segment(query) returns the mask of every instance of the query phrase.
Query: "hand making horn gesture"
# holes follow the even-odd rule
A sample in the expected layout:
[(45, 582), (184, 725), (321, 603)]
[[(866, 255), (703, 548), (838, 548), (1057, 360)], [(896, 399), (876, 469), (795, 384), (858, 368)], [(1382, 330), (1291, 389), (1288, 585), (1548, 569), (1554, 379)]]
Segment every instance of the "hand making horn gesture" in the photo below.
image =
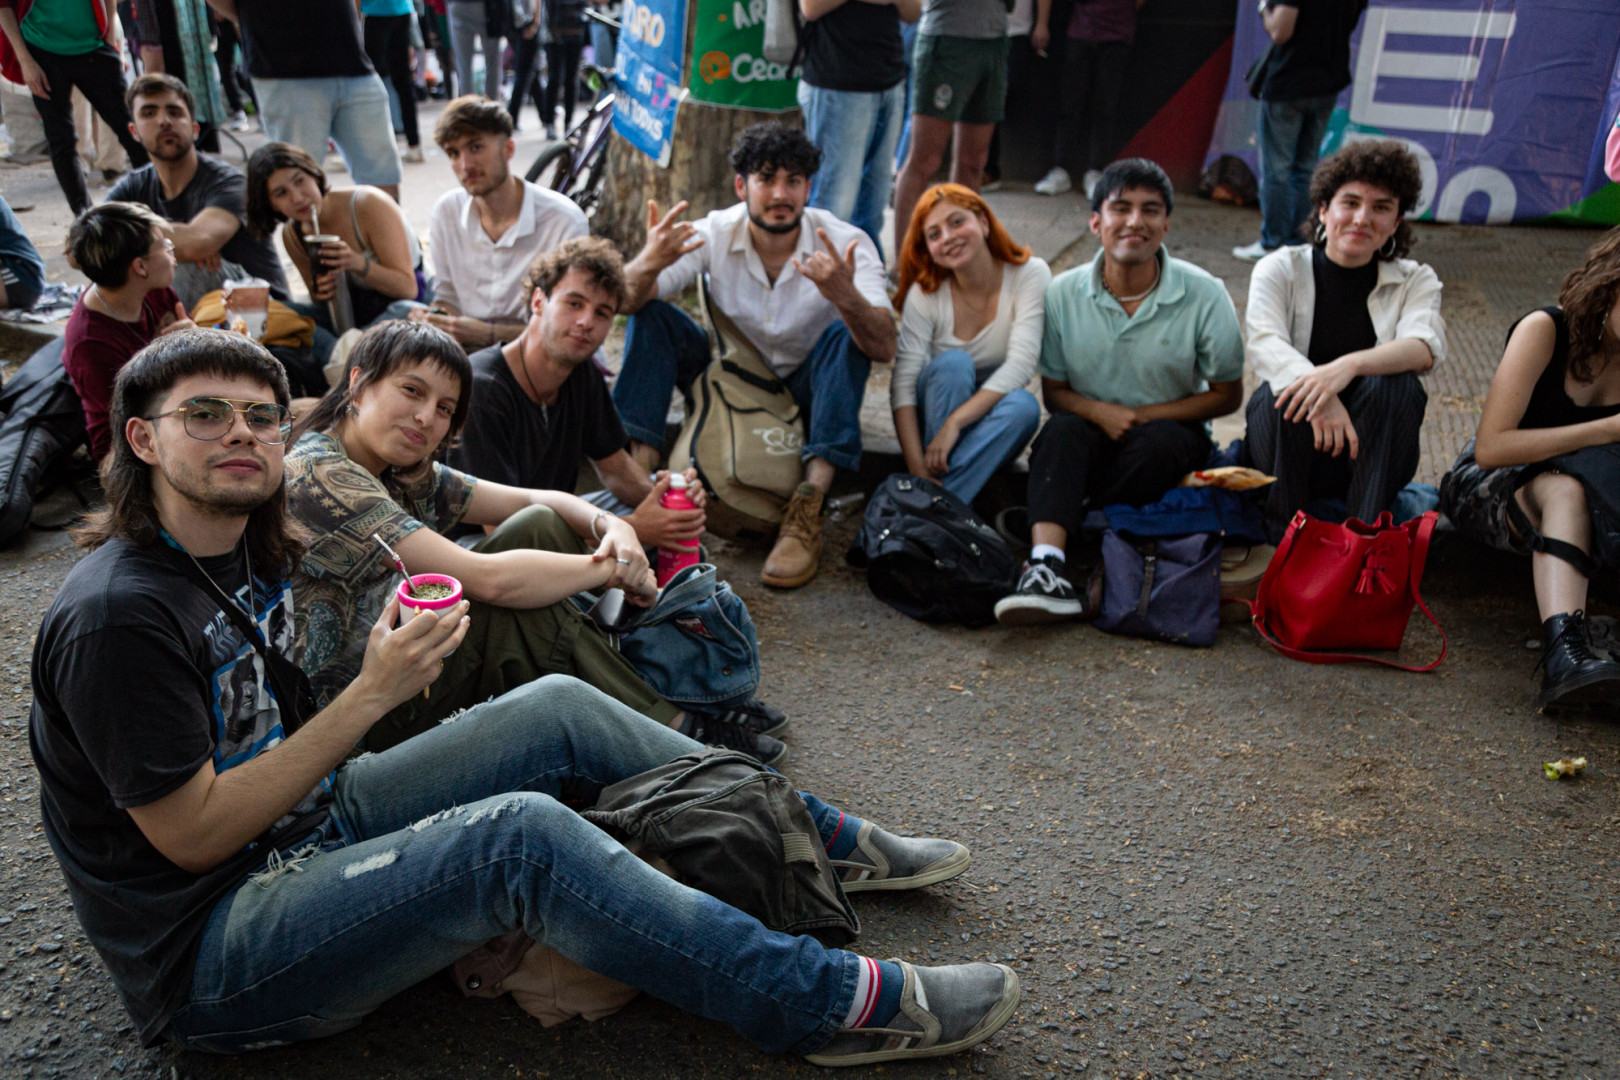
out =
[(853, 289), (855, 277), (855, 253), (860, 238), (852, 239), (841, 256), (825, 230), (819, 227), (816, 234), (826, 249), (813, 252), (807, 260), (802, 262), (795, 256), (793, 263), (800, 273), (811, 280), (828, 300), (833, 300)]
[(706, 241), (701, 237), (697, 237), (694, 223), (676, 220), (690, 207), (685, 199), (674, 205), (662, 218), (656, 201), (648, 200), (648, 230), (643, 252), (658, 269), (667, 267), (686, 254), (703, 246)]

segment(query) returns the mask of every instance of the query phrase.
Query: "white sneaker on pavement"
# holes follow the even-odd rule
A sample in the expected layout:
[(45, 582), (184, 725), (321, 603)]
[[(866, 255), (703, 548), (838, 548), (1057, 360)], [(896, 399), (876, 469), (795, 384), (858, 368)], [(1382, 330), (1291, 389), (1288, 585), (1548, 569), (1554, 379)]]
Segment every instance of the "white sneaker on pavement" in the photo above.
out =
[(1258, 261), (1273, 250), (1265, 247), (1262, 241), (1257, 240), (1251, 244), (1233, 248), (1232, 253), (1233, 257), (1245, 261)]
[(1034, 189), (1037, 193), (1045, 195), (1055, 195), (1069, 192), (1074, 188), (1070, 175), (1063, 167), (1054, 167), (1039, 181), (1035, 184)]
[(402, 154), (402, 161), (406, 163), (421, 163), (425, 162), (424, 152), (421, 145), (408, 147)]
[(1083, 194), (1088, 200), (1092, 198), (1096, 187), (1102, 178), (1102, 170), (1090, 169), (1085, 174), (1083, 178)]

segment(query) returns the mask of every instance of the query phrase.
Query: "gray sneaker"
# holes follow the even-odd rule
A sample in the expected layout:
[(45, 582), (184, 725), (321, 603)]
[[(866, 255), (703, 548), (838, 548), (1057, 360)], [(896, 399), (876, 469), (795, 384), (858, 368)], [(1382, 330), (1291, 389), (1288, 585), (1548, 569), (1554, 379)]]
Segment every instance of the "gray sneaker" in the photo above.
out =
[(886, 1027), (840, 1030), (824, 1048), (805, 1058), (818, 1066), (850, 1066), (902, 1059), (939, 1057), (970, 1048), (999, 1031), (1012, 1017), (1022, 996), (1018, 975), (1008, 966), (978, 963), (940, 967), (918, 967), (895, 959), (905, 974), (899, 1010)]
[(912, 889), (946, 880), (960, 874), (968, 868), (971, 858), (969, 850), (960, 843), (944, 839), (901, 837), (883, 830), (869, 821), (863, 821), (853, 850), (843, 859), (830, 860), (846, 893), (865, 891)]

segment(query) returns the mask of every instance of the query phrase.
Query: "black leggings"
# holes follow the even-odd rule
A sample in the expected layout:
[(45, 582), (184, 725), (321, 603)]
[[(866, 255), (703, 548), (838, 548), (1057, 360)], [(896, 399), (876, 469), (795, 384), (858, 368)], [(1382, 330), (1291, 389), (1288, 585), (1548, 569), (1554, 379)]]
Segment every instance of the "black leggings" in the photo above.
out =
[(257, 101), (244, 69), (237, 68), (235, 51), (240, 44), (235, 22), (226, 18), (216, 18), (209, 8), (210, 25), (215, 28), (216, 40), (216, 61), (221, 81), (229, 106), (233, 112), (243, 112), (242, 92), (245, 87), (257, 110)]
[(1099, 426), (1074, 414), (1054, 412), (1033, 445), (1029, 471), (1028, 492), (1029, 519), (1032, 523), (1049, 522), (1060, 526), (1077, 538), (1088, 510), (1119, 503), (1140, 506), (1157, 501), (1187, 473), (1207, 465), (1211, 444), (1202, 422), (1154, 420), (1130, 428), (1119, 441), (1109, 439)]
[(1131, 47), (1121, 41), (1097, 43), (1069, 38), (1064, 42), (1064, 60), (1060, 78), (1059, 112), (1054, 152), (1055, 164), (1064, 168), (1078, 181), (1085, 170), (1103, 168), (1116, 148), (1114, 126)]
[(585, 39), (582, 35), (549, 42), (545, 46), (548, 69), (544, 90), (544, 107), (541, 121), (549, 123), (557, 105), (560, 91), (565, 112), (565, 125), (570, 122), (577, 103), (579, 80), (579, 70)]
[(119, 55), (109, 46), (104, 45), (88, 53), (72, 56), (55, 54), (36, 47), (29, 50), (48, 81), (51, 98), (32, 97), (48, 143), (54, 172), (75, 216), (89, 209), (92, 203), (77, 152), (78, 133), (73, 120), (71, 90), (77, 86), (97, 114), (114, 131), (128, 155), (133, 169), (148, 164), (147, 152), (129, 132), (131, 119), (125, 105), (122, 64)]
[(409, 60), (410, 36), (410, 18), (409, 14), (394, 16), (366, 16), (364, 20), (365, 50), (378, 75), (392, 84), (398, 97), (406, 141), (410, 147), (419, 146), (420, 140), (413, 74)]

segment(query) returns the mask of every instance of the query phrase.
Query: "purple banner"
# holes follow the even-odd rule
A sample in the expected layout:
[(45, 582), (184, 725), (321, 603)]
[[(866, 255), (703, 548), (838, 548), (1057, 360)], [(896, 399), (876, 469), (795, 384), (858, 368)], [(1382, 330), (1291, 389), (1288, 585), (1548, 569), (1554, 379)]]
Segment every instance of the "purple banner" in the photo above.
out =
[[(1602, 170), (1604, 143), (1620, 103), (1620, 4), (1612, 0), (1372, 0), (1352, 42), (1352, 83), (1339, 98), (1322, 150), (1327, 154), (1349, 139), (1390, 137), (1403, 140), (1418, 157), (1424, 174), (1424, 195), (1414, 216), (1430, 220), (1496, 223), (1554, 216), (1611, 224), (1620, 223), (1620, 185), (1610, 184)], [(1236, 155), (1257, 171), (1257, 102), (1250, 98), (1243, 76), (1269, 42), (1252, 0), (1240, 0), (1231, 69), (1206, 164), (1223, 155)]]

